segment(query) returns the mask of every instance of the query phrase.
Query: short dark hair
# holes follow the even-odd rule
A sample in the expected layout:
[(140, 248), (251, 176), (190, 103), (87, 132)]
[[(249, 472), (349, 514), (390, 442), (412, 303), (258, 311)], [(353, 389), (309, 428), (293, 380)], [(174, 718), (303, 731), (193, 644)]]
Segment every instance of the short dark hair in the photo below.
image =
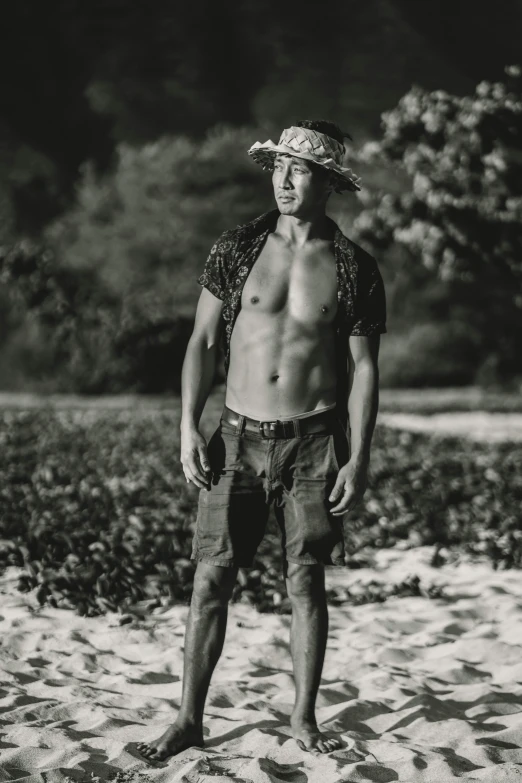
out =
[(337, 141), (344, 146), (344, 141), (342, 140), (346, 137), (353, 141), (352, 137), (349, 133), (344, 131), (336, 124), (325, 120), (301, 120), (296, 123), (296, 126), (326, 134)]

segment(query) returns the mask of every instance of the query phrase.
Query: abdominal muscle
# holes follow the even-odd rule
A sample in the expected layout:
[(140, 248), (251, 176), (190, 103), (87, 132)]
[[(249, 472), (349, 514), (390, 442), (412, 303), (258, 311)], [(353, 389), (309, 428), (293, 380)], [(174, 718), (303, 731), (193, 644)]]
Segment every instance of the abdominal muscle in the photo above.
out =
[(293, 319), (285, 309), (277, 314), (241, 310), (235, 323), (230, 345), (230, 357), (225, 404), (234, 411), (258, 420), (290, 419), (305, 416), (336, 406), (335, 331), (332, 322), (308, 324)]

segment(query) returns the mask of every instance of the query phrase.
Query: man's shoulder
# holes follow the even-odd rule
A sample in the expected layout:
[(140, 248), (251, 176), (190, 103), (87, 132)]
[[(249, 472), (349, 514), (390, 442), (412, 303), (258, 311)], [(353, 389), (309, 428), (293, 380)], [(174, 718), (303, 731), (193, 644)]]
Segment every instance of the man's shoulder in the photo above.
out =
[(230, 229), (223, 231), (216, 241), (211, 251), (211, 256), (218, 256), (225, 261), (233, 262), (237, 254), (241, 255), (241, 253), (248, 249), (252, 242), (262, 235), (274, 225), (277, 219), (276, 210), (265, 213), (247, 222)]
[(247, 239), (251, 237), (254, 238), (263, 234), (270, 228), (274, 227), (279, 213), (277, 209), (272, 209), (268, 212), (264, 212), (246, 223), (242, 223), (231, 230), (232, 234), (239, 239)]
[(275, 225), (278, 214), (278, 210), (271, 210), (262, 214), (247, 222), (225, 232), (231, 238), (243, 239), (252, 237), (252, 239), (262, 234), (268, 229)]

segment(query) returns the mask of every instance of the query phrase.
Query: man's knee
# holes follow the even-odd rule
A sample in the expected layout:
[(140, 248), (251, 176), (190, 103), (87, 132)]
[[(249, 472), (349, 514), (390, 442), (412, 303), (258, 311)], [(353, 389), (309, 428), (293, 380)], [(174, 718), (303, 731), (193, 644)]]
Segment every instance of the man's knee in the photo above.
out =
[(237, 569), (228, 567), (216, 566), (201, 562), (198, 563), (194, 577), (193, 590), (193, 600), (198, 604), (221, 603), (225, 603), (229, 601), (233, 591), (237, 575)]
[(292, 563), (288, 563), (286, 580), (289, 599), (293, 603), (305, 603), (314, 602), (323, 598), (325, 589), (324, 576), (324, 566), (320, 564), (312, 565), (307, 565)]

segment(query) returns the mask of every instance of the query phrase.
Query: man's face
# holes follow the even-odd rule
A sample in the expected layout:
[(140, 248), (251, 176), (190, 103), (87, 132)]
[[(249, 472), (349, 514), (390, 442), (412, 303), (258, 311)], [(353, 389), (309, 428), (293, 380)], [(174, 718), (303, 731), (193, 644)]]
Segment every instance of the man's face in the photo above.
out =
[(274, 168), (272, 179), (276, 201), (281, 214), (304, 218), (323, 208), (332, 189), (327, 171), (322, 171), (307, 160), (284, 154), (277, 154), (274, 161)]

